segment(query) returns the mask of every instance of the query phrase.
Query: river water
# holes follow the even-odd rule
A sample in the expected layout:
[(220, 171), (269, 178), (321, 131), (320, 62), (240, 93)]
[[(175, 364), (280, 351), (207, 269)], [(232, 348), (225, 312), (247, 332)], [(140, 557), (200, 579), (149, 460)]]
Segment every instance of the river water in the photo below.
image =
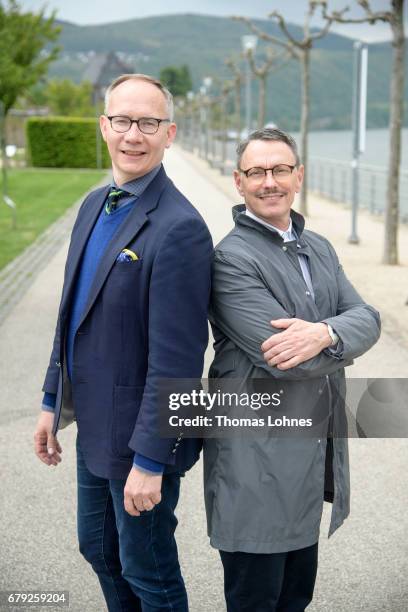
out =
[[(352, 159), (352, 131), (342, 131), (325, 131), (311, 132), (309, 136), (309, 152), (310, 156), (323, 157), (347, 161)], [(389, 129), (372, 129), (366, 131), (366, 144), (365, 151), (360, 157), (361, 163), (383, 167), (387, 167), (389, 155)], [(402, 129), (402, 151), (401, 170), (408, 170), (408, 128)], [(299, 144), (300, 144), (299, 134), (293, 134)]]

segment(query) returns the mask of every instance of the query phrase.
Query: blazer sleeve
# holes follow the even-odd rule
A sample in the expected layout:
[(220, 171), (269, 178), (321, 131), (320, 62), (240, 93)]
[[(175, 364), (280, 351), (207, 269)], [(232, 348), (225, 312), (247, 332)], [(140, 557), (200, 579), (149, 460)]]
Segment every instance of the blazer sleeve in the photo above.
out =
[(61, 347), (60, 330), (61, 327), (60, 322), (61, 313), (59, 313), (56, 326), (51, 354), (42, 390), (46, 393), (56, 394), (57, 393), (60, 370), (60, 345)]
[[(277, 300), (265, 284), (252, 263), (231, 253), (217, 251), (214, 259), (212, 296), (210, 310), (210, 320), (213, 326), (217, 328), (247, 355), (253, 365), (267, 371), (273, 378), (292, 380), (299, 380), (318, 377), (331, 374), (351, 364), (353, 355), (349, 352), (341, 356), (323, 352), (301, 364), (288, 370), (283, 371), (266, 363), (261, 350), (262, 343), (274, 333), (280, 333), (280, 330), (275, 330), (270, 324), (270, 319), (290, 318), (289, 314)], [(355, 323), (356, 327), (360, 319), (360, 309), (367, 314), (367, 328), (371, 325), (373, 329), (370, 335), (371, 340), (377, 336), (377, 318), (370, 306), (366, 312), (360, 297), (354, 305), (359, 307)], [(339, 300), (339, 308), (346, 308), (347, 302), (344, 293), (346, 286), (341, 284), (342, 277), (339, 276), (339, 291), (342, 295)], [(333, 324), (334, 328), (343, 341), (340, 326)], [(363, 353), (367, 344), (363, 343)], [(348, 316), (353, 320), (353, 313)]]
[(149, 344), (148, 368), (144, 392), (136, 424), (129, 445), (134, 451), (156, 461), (171, 464), (175, 462), (175, 456), (170, 452), (175, 439), (165, 439), (159, 437), (159, 411), (168, 407), (159, 405), (158, 388), (161, 379), (200, 379), (203, 371), (204, 355), (208, 342), (208, 306), (209, 302), (213, 248), (210, 234), (203, 220), (198, 217), (192, 217), (186, 220), (176, 221), (166, 234), (158, 250), (152, 269), (149, 294), (149, 320), (148, 324)]

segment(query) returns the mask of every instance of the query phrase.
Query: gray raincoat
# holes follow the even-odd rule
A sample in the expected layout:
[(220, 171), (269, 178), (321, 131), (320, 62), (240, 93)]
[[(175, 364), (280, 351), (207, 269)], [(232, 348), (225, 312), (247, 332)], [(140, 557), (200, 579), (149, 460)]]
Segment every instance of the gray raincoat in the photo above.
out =
[[(337, 394), (330, 394), (330, 387), (344, 387), (344, 368), (376, 342), (380, 333), (380, 318), (378, 312), (365, 303), (347, 279), (332, 246), (324, 237), (304, 229), (304, 218), (291, 210), (292, 222), (299, 240), (284, 243), (280, 236), (244, 214), (245, 206), (240, 205), (233, 208), (235, 227), (216, 248), (213, 272), (213, 289), (210, 316), (215, 342), (215, 357), (210, 370), (209, 378), (259, 379), (271, 377), (299, 385), (298, 402), (305, 402), (305, 384), (320, 382), (328, 390), (329, 431), (319, 438), (292, 439), (266, 435), (256, 435), (252, 437), (207, 439), (204, 445), (204, 472), (207, 521), (211, 545), (221, 550), (260, 553), (284, 552), (310, 546), (317, 542), (324, 499), (333, 503), (329, 536), (337, 529), (348, 515), (350, 492), (347, 437), (338, 437), (345, 413), (344, 403)], [(265, 363), (260, 347), (263, 341), (272, 334), (271, 320), (294, 317), (314, 322), (329, 323), (340, 338), (337, 351), (328, 350), (290, 370), (282, 371)], [(298, 260), (298, 252), (307, 256), (315, 298), (310, 292), (304, 280)]]

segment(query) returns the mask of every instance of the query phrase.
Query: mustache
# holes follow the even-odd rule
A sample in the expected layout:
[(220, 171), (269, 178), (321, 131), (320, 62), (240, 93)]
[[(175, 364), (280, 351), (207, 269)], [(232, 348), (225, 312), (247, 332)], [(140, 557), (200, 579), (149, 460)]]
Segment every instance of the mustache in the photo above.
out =
[(263, 190), (256, 193), (257, 198), (258, 197), (261, 197), (271, 195), (286, 195), (287, 192), (274, 188), (276, 189), (273, 189)]

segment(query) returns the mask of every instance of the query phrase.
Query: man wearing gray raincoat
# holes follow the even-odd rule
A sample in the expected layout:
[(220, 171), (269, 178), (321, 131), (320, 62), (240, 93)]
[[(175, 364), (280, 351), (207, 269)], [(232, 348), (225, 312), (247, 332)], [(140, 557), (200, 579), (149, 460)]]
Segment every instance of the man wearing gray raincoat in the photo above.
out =
[(347, 439), (341, 428), (344, 417), (344, 401), (332, 390), (344, 387), (344, 368), (376, 342), (380, 333), (380, 315), (365, 303), (347, 279), (332, 246), (324, 237), (304, 229), (304, 218), (291, 209), (295, 194), (300, 191), (304, 172), (293, 138), (280, 130), (266, 128), (253, 133), (238, 148), (238, 164), (234, 175), (237, 188), (246, 203), (233, 208), (235, 227), (216, 248), (213, 272), (213, 289), (210, 316), (215, 342), (215, 357), (208, 376), (212, 379), (275, 379), (284, 383), (290, 382), (300, 408), (310, 394), (304, 392), (308, 384), (326, 391), (328, 424), (323, 436), (297, 439), (268, 435), (206, 439), (204, 449), (206, 511), (211, 545), (219, 549), (224, 569), (227, 612), (302, 612), (312, 599), (317, 567), (317, 542), (324, 499), (333, 503), (329, 536), (341, 525), (349, 512), (349, 473)]

